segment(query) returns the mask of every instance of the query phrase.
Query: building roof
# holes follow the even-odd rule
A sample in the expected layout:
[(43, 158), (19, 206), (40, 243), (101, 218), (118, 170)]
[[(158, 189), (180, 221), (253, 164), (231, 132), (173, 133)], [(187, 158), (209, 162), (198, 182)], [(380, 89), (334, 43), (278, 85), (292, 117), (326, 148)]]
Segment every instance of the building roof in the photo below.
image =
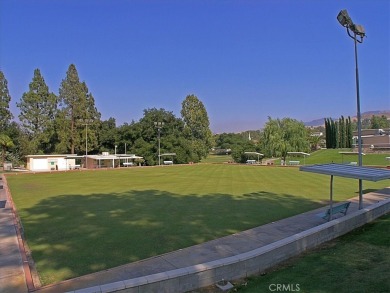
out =
[(256, 152), (243, 152), (248, 155), (253, 155), (264, 156), (264, 154)]
[(303, 152), (286, 152), (290, 155), (297, 155), (310, 156), (310, 154)]
[(136, 159), (140, 159), (144, 157), (134, 155), (134, 154), (129, 155), (125, 155), (121, 154), (122, 155), (117, 154), (119, 155), (88, 155), (87, 158), (89, 158), (97, 160), (113, 160)]
[(50, 158), (55, 157), (67, 157), (72, 155), (66, 154), (47, 154), (45, 155), (27, 155), (26, 158), (43, 158), (52, 157)]
[(332, 175), (349, 178), (359, 179), (373, 181), (377, 181), (381, 180), (390, 179), (390, 170), (384, 169), (366, 167), (350, 165), (340, 164), (330, 163), (332, 164), (324, 164), (304, 166), (300, 166), (300, 171), (303, 171), (328, 175)]

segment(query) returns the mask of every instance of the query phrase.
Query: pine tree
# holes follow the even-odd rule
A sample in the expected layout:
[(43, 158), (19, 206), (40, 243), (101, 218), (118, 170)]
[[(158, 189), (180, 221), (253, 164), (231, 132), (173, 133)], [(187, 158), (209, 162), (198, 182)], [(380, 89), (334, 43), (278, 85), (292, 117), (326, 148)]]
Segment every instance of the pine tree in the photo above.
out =
[(0, 71), (0, 133), (4, 133), (7, 129), (13, 118), (13, 116), (9, 109), (9, 106), (11, 99), (8, 88), (8, 83), (2, 71)]
[(49, 88), (46, 84), (44, 79), (41, 74), (39, 69), (34, 69), (34, 76), (32, 81), (29, 85), (29, 91), (24, 93), (20, 102), (16, 104), (20, 109), (20, 113), (19, 117), (23, 129), (30, 139), (30, 144), (34, 146), (31, 150), (35, 153), (44, 153), (53, 151), (51, 143), (53, 141), (54, 131), (54, 119), (56, 115), (57, 107), (57, 98), (54, 94), (49, 92)]
[(94, 99), (91, 93), (89, 93), (85, 82), (80, 82), (77, 70), (74, 64), (70, 64), (66, 77), (62, 82), (59, 92), (59, 97), (61, 109), (57, 117), (57, 131), (60, 143), (57, 147), (57, 151), (70, 151), (73, 155), (77, 150), (80, 154), (85, 148), (85, 131), (88, 126), (88, 143), (90, 138), (93, 139), (90, 146), (97, 145), (97, 139), (96, 133), (100, 120), (100, 113), (96, 110)]
[[(87, 145), (88, 151), (96, 151), (99, 149), (98, 134), (101, 124), (101, 113), (97, 109), (95, 105), (95, 100), (93, 96), (89, 91), (87, 86), (85, 82), (83, 82), (82, 85), (86, 100), (85, 101), (85, 108), (84, 117), (78, 120), (77, 123), (78, 127), (82, 127), (82, 132), (81, 130), (82, 135), (80, 139), (81, 144), (78, 148), (81, 152), (85, 153), (85, 148)], [(85, 139), (88, 139), (88, 143), (86, 143)]]

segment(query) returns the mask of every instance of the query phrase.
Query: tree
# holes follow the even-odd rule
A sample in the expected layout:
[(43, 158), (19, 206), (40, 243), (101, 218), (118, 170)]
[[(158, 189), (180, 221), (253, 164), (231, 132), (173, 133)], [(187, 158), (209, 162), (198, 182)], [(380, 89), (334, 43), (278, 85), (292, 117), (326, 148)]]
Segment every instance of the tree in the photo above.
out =
[[(148, 165), (154, 165), (158, 163), (158, 132), (154, 123), (155, 122), (164, 122), (164, 124), (160, 130), (160, 153), (175, 153), (178, 155), (174, 159), (175, 162), (180, 163), (186, 163), (190, 161), (194, 161), (194, 151), (192, 147), (191, 142), (186, 139), (184, 132), (184, 124), (182, 120), (178, 118), (171, 112), (161, 109), (152, 108), (150, 109), (144, 110), (144, 115), (137, 124), (134, 125), (135, 129), (140, 133), (137, 138), (135, 144), (143, 148), (144, 152), (140, 155), (144, 156), (145, 160)], [(137, 148), (132, 148), (134, 151), (138, 151)]]
[(325, 134), (326, 144), (326, 148), (329, 149), (330, 147), (330, 135), (331, 137), (330, 128), (330, 123), (328, 118), (326, 118), (324, 119), (325, 129)]
[(346, 121), (346, 147), (348, 148), (352, 148), (353, 141), (353, 137), (352, 124), (350, 116), (348, 116), (348, 119)]
[(4, 134), (0, 134), (0, 144), (2, 151), (2, 157), (1, 155), (2, 161), (3, 171), (5, 170), (4, 167), (6, 152), (7, 149), (12, 147), (14, 146), (13, 142), (9, 136)]
[[(115, 146), (118, 142), (118, 128), (116, 127), (116, 123), (115, 118), (110, 117), (107, 121), (102, 121), (99, 132), (99, 139), (100, 151), (107, 151), (114, 150)], [(123, 152), (124, 154), (124, 149)]]
[(338, 146), (338, 131), (337, 122), (336, 122), (331, 118), (329, 118), (325, 120), (326, 138), (326, 147), (329, 148), (337, 148)]
[(2, 71), (0, 71), (0, 131), (1, 133), (5, 132), (10, 123), (13, 118), (13, 116), (9, 109), (9, 106), (11, 99), (8, 88), (8, 83)]
[(249, 136), (247, 132), (241, 133), (224, 133), (215, 135), (215, 145), (217, 149), (220, 149), (220, 154), (226, 154), (228, 149), (231, 154), (234, 161), (238, 163), (245, 163), (248, 158), (245, 152), (260, 152), (257, 143), (253, 140), (248, 139)]
[(384, 115), (379, 116), (373, 115), (371, 119), (371, 123), (370, 128), (373, 129), (382, 129), (389, 128), (390, 126), (390, 120)]
[[(85, 101), (85, 107), (84, 116), (77, 120), (77, 125), (82, 127), (81, 135), (80, 140), (81, 144), (78, 148), (79, 152), (85, 152), (85, 146), (88, 145), (88, 151), (96, 152), (99, 148), (98, 133), (101, 128), (101, 113), (97, 109), (95, 105), (95, 101), (93, 95), (89, 91), (85, 82), (83, 82), (82, 85), (86, 100)], [(88, 144), (85, 143), (85, 139), (89, 139), (88, 140)], [(87, 134), (87, 138), (86, 138), (86, 134)]]
[(310, 149), (310, 145), (308, 137), (309, 135), (303, 123), (291, 118), (275, 119), (268, 117), (268, 121), (263, 130), (261, 140), (261, 149), (266, 157), (281, 157), (284, 161), (286, 160), (287, 152), (294, 151), (308, 152)]
[(85, 139), (87, 128), (88, 126), (88, 146), (94, 149), (97, 145), (97, 131), (99, 127), (101, 114), (96, 110), (94, 99), (91, 93), (90, 94), (85, 82), (80, 82), (77, 70), (75, 65), (71, 64), (67, 72), (66, 77), (62, 82), (59, 92), (59, 99), (61, 108), (57, 116), (56, 123), (59, 140), (59, 144), (57, 147), (57, 151), (69, 151), (73, 154), (77, 151), (80, 153), (85, 151)]
[(350, 116), (346, 120), (342, 115), (338, 122), (330, 118), (325, 119), (326, 143), (326, 148), (352, 148), (352, 125)]
[(333, 121), (333, 127), (334, 139), (335, 137), (333, 148), (337, 148), (336, 149), (340, 147), (339, 140), (339, 125), (337, 121)]
[(209, 127), (210, 125), (208, 115), (206, 109), (201, 101), (194, 95), (188, 95), (182, 103), (181, 115), (183, 120), (185, 124), (185, 132), (188, 136), (191, 141), (194, 148), (198, 156), (197, 160), (206, 157), (212, 145), (212, 133)]
[[(126, 143), (126, 151), (144, 157), (145, 164), (150, 165), (156, 165), (158, 162), (158, 130), (154, 122), (165, 122), (160, 129), (160, 150), (161, 154), (166, 153), (177, 153), (172, 159), (177, 163), (197, 162), (199, 158), (193, 143), (185, 133), (184, 124), (183, 120), (177, 117), (171, 112), (161, 109), (152, 108), (144, 110), (144, 116), (137, 122), (133, 122), (130, 124), (124, 124), (118, 128), (116, 140), (119, 150), (124, 151), (124, 146)], [(106, 125), (105, 121), (103, 124)]]
[(339, 124), (338, 122), (339, 128), (339, 147), (341, 148), (345, 148), (346, 146), (346, 129), (345, 120), (343, 116), (342, 115), (339, 119)]
[(310, 137), (311, 150), (314, 151), (318, 149), (319, 149), (320, 145), (322, 141), (322, 137), (318, 135), (313, 135), (313, 133)]
[[(133, 120), (130, 124), (126, 123), (116, 128), (115, 137), (111, 135), (110, 139), (109, 137), (106, 138), (110, 141), (107, 144), (115, 145), (116, 142), (118, 142), (119, 151), (120, 150), (124, 153), (125, 153), (125, 149), (126, 147), (126, 152), (127, 154), (129, 150), (130, 152), (131, 147), (135, 141), (138, 137), (138, 136), (141, 131), (139, 130), (140, 126), (139, 123), (134, 122)], [(104, 121), (102, 126), (107, 127), (110, 129), (110, 126), (106, 125), (107, 121)], [(136, 152), (136, 154), (141, 154), (138, 152)], [(102, 132), (104, 138), (104, 131), (103, 133)], [(107, 132), (110, 131), (109, 129)], [(115, 139), (115, 141), (112, 140)]]
[(23, 129), (29, 137), (31, 145), (35, 146), (31, 149), (33, 153), (46, 153), (54, 150), (52, 145), (54, 133), (54, 119), (56, 115), (57, 107), (57, 98), (54, 94), (49, 92), (49, 89), (42, 76), (39, 69), (34, 69), (34, 76), (32, 81), (29, 85), (29, 91), (24, 93), (20, 102), (16, 104), (20, 109), (20, 113), (19, 117)]

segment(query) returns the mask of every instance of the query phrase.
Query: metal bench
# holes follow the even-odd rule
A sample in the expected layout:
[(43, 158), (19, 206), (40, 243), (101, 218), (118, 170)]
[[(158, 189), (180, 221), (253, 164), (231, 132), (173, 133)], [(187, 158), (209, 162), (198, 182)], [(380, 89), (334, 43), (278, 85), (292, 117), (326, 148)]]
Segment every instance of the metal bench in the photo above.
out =
[(173, 161), (164, 161), (164, 163), (163, 161), (164, 165), (173, 165)]
[(334, 215), (338, 213), (342, 213), (342, 214), (346, 215), (348, 209), (350, 205), (350, 202), (346, 202), (339, 205), (333, 206), (332, 209), (330, 208), (326, 210), (324, 214), (321, 214), (321, 217), (326, 220), (329, 221), (332, 213), (332, 215)]
[(290, 165), (299, 165), (300, 163), (300, 161), (291, 161), (290, 159), (289, 164)]

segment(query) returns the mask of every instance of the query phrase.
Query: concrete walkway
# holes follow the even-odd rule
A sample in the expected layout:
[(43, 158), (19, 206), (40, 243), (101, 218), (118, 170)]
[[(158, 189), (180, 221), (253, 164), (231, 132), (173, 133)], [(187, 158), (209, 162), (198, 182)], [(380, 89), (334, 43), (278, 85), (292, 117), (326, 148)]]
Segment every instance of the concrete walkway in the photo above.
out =
[(0, 292), (28, 292), (24, 270), (22, 255), (20, 252), (17, 231), (15, 227), (14, 216), (12, 208), (12, 204), (7, 197), (5, 184), (2, 177), (0, 181)]
[[(141, 261), (128, 264), (92, 274), (87, 275), (37, 289), (38, 293), (65, 292), (73, 291), (82, 292), (103, 292), (100, 288), (105, 287), (110, 292), (110, 285), (116, 282), (135, 278), (146, 277), (154, 274), (161, 273), (221, 259), (250, 251), (256, 249), (317, 226), (327, 222), (317, 215), (327, 208), (322, 208), (301, 214), (229, 236)], [(1, 235), (0, 250), (0, 292), (28, 292), (25, 280), (22, 258), (19, 252), (17, 237), (14, 226), (12, 211), (9, 206), (0, 210)], [(386, 189), (364, 195), (364, 208), (378, 202), (390, 199), (390, 187)], [(353, 198), (348, 212), (350, 214), (358, 210), (358, 198)], [(5, 197), (5, 191), (0, 189), (0, 201)]]

